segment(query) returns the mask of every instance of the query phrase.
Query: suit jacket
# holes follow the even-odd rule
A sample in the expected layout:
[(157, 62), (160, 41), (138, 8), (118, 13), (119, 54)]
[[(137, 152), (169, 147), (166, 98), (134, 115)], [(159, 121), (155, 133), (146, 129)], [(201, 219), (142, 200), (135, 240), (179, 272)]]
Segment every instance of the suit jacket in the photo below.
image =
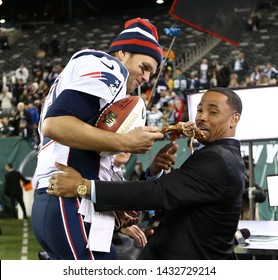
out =
[(20, 183), (21, 179), (24, 183), (28, 183), (31, 181), (27, 179), (18, 171), (14, 170), (10, 171), (5, 174), (5, 194), (9, 196), (18, 196), (23, 195), (23, 194), (22, 188)]
[(114, 183), (96, 181), (96, 211), (120, 210), (166, 209), (162, 220), (140, 255), (138, 259), (233, 259), (234, 235), (236, 231), (240, 214), (245, 183), (244, 166), (240, 151), (240, 141), (230, 138), (214, 141), (193, 154), (182, 164), (180, 168), (154, 181), (137, 181), (113, 184)]

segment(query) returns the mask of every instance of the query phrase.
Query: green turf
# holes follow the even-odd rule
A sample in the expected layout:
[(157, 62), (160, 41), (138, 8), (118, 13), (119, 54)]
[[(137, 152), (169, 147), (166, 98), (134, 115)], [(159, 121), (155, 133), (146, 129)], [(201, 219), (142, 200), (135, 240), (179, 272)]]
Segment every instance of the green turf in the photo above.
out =
[(4, 219), (0, 219), (0, 227), (1, 231), (0, 238), (0, 260), (21, 260), (21, 255), (26, 256), (28, 260), (38, 260), (38, 252), (42, 250), (40, 246), (36, 240), (33, 234), (31, 227), (31, 219), (27, 219), (28, 227), (28, 244), (25, 246), (28, 246), (28, 254), (22, 254), (22, 249), (23, 243), (22, 245), (23, 233), (23, 220), (12, 219), (6, 218), (2, 218)]

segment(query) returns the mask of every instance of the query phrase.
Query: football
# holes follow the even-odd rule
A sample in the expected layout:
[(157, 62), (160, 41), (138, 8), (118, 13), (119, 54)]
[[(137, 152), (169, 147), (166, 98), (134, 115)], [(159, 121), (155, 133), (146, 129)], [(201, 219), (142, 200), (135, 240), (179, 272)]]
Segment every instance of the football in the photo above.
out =
[(105, 109), (97, 121), (96, 126), (101, 129), (122, 134), (126, 134), (131, 130), (137, 127), (141, 126), (145, 126), (146, 122), (146, 108), (143, 99), (138, 96), (129, 96), (125, 98), (115, 102)]

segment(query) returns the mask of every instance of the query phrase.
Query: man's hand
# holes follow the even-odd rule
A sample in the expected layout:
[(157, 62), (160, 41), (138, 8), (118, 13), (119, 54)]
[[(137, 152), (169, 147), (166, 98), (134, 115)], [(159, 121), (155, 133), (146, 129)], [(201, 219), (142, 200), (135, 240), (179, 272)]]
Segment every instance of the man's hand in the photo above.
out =
[(168, 170), (171, 166), (175, 164), (176, 160), (175, 157), (175, 153), (176, 153), (178, 149), (178, 145), (174, 142), (170, 142), (172, 143), (167, 144), (162, 148), (159, 151), (155, 157), (149, 169), (150, 169), (151, 176), (155, 176), (156, 175), (163, 170)]
[(72, 197), (76, 197), (78, 196), (77, 191), (77, 187), (81, 184), (83, 180), (82, 177), (78, 171), (77, 171), (73, 168), (56, 162), (55, 165), (59, 170), (64, 171), (62, 172), (52, 174), (50, 179), (49, 180), (49, 188), (47, 191), (49, 194), (68, 198)]
[(121, 228), (120, 232), (134, 239), (137, 245), (138, 246), (142, 248), (146, 245), (147, 241), (147, 239), (144, 233), (138, 226), (134, 225), (132, 225), (132, 226), (124, 228)]
[(120, 220), (121, 225), (122, 229), (124, 227), (128, 227), (135, 224), (136, 223), (138, 223), (139, 219), (136, 211), (117, 211), (117, 214)]

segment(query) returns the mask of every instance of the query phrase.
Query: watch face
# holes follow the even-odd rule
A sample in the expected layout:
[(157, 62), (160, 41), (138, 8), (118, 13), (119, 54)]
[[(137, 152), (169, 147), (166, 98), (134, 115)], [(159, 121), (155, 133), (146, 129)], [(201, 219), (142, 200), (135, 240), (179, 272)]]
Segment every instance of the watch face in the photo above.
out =
[(79, 196), (85, 196), (87, 192), (87, 187), (84, 185), (79, 185), (77, 189), (77, 192)]

